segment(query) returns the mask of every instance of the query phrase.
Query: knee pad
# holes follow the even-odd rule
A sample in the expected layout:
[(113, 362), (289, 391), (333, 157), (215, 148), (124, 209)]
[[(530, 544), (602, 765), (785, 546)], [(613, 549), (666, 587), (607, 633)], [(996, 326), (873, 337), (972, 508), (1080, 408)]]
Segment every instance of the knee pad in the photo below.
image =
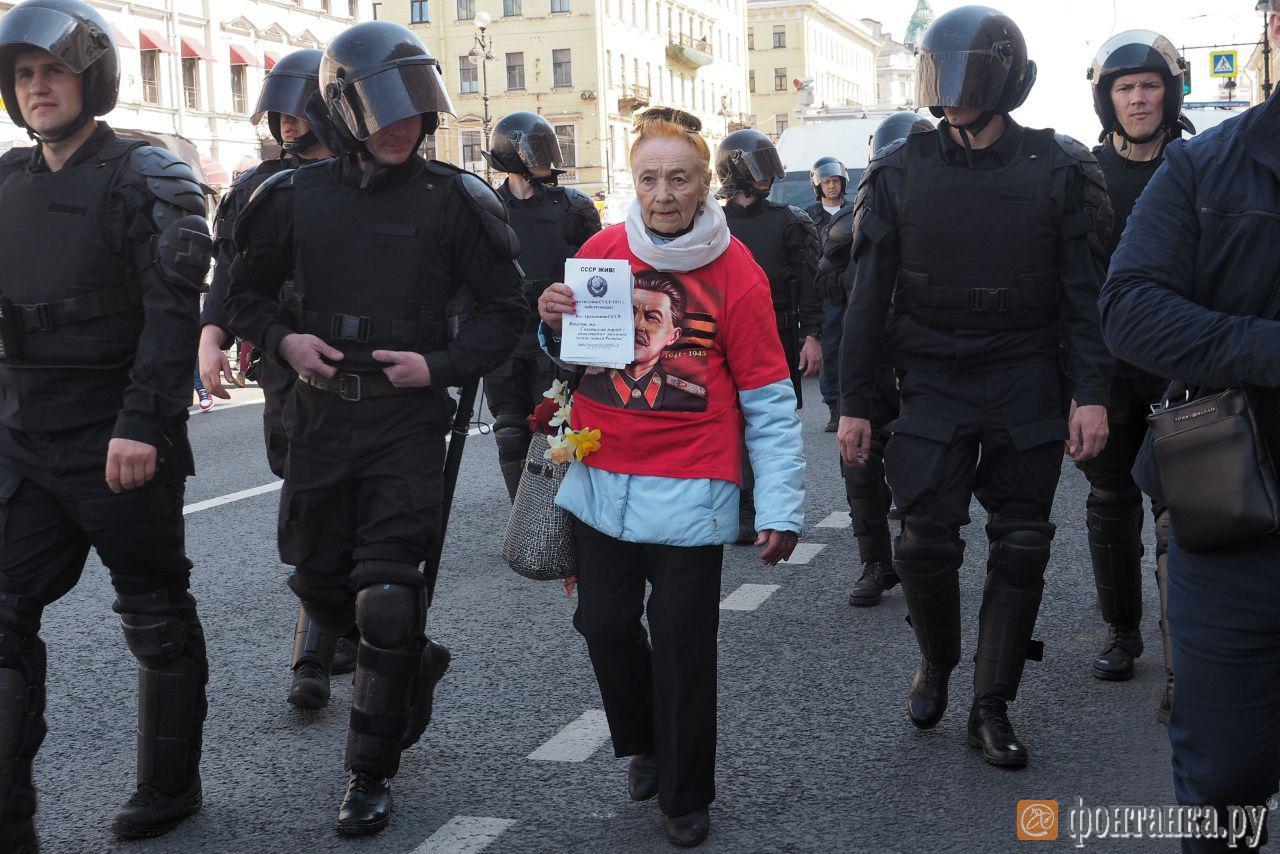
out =
[(1121, 492), (1109, 492), (1093, 487), (1087, 502), (1086, 521), (1090, 538), (1094, 543), (1106, 545), (1119, 545), (1139, 538), (1141, 534), (1142, 506), (1141, 493), (1136, 490)]
[(383, 583), (370, 585), (360, 590), (356, 599), (356, 621), (363, 639), (372, 646), (390, 650), (403, 648), (422, 638), (425, 630), (426, 608), (424, 589), (404, 585)]
[(903, 522), (902, 533), (896, 540), (894, 554), (898, 560), (916, 562), (958, 563), (962, 560), (964, 545), (957, 532), (943, 523), (927, 517), (919, 516), (908, 516)]
[(120, 615), (121, 625), (129, 649), (143, 666), (152, 669), (162, 668), (181, 658), (186, 645), (188, 624), (165, 590), (144, 594), (119, 594), (111, 609)]
[(1090, 492), (1086, 500), (1087, 508), (1100, 507), (1107, 507), (1126, 508), (1142, 504), (1142, 493), (1134, 486), (1118, 489), (1107, 489), (1091, 483)]
[(1042, 584), (1050, 553), (1051, 537), (1042, 530), (1028, 528), (1008, 531), (991, 542), (991, 558), (988, 569), (991, 579), (1003, 582), (1004, 586), (1016, 588), (1035, 588)]
[(345, 637), (355, 629), (354, 592), (347, 576), (321, 576), (296, 571), (287, 578), (287, 584), (305, 606), (307, 614), (315, 624), (329, 634)]
[(504, 414), (495, 416), (494, 429), (494, 435), (500, 458), (504, 460), (519, 458), (522, 462), (526, 454), (531, 437), (531, 432), (525, 419), (515, 414)]

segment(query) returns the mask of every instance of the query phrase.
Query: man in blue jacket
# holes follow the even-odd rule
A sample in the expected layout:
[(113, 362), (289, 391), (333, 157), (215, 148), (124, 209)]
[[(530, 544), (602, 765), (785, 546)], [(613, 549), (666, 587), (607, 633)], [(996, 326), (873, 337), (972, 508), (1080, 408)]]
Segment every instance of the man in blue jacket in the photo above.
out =
[[(1243, 386), (1258, 389), (1260, 417), (1271, 449), (1280, 448), (1280, 323), (1275, 322), (1280, 264), (1280, 101), (1273, 99), (1185, 143), (1174, 143), (1136, 207), (1117, 250), (1100, 298), (1105, 339), (1117, 357), (1152, 373), (1208, 388)], [(1219, 551), (1187, 553), (1178, 546), (1176, 524), (1169, 552), (1168, 618), (1171, 625), (1179, 689), (1169, 725), (1178, 802), (1190, 805), (1262, 805), (1276, 792), (1280, 773), (1280, 619), (1280, 537), (1266, 536)], [(1160, 501), (1164, 496), (1148, 442), (1134, 467), (1138, 486)], [(1226, 840), (1183, 840), (1184, 852), (1226, 851)], [(1271, 39), (1280, 39), (1280, 15), (1270, 14)]]

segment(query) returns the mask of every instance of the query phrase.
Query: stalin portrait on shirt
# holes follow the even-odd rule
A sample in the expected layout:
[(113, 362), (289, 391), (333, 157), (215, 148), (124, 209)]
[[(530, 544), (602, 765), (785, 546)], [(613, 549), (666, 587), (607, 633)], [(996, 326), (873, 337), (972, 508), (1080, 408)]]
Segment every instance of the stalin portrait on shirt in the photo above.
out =
[(646, 269), (635, 276), (632, 299), (635, 321), (634, 361), (625, 370), (596, 368), (588, 368), (577, 392), (600, 403), (635, 410), (682, 412), (701, 412), (707, 409), (707, 391), (704, 386), (670, 372), (670, 361), (693, 363), (693, 358), (672, 358), (694, 353), (667, 352), (681, 340), (689, 308), (686, 290), (673, 275)]

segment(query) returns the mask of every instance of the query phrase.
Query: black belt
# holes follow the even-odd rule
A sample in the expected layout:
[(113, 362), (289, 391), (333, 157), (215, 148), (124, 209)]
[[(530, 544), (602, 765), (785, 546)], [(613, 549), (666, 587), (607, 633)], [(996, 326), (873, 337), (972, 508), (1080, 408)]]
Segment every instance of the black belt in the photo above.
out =
[(48, 332), (60, 326), (84, 321), (129, 310), (141, 305), (140, 301), (134, 293), (124, 287), (92, 293), (48, 303), (32, 304), (13, 304), (14, 318), (18, 330), (24, 332), (40, 331)]
[(355, 402), (367, 398), (385, 397), (423, 390), (418, 388), (402, 388), (394, 386), (382, 373), (369, 374), (339, 373), (332, 378), (318, 377), (303, 378), (305, 383), (313, 388), (338, 395), (341, 399)]

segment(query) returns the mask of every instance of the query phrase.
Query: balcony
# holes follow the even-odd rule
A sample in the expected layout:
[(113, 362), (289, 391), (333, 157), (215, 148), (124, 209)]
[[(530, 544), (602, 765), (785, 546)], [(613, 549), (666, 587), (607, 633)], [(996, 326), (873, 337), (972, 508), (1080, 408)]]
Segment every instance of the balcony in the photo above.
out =
[(728, 132), (732, 133), (741, 130), (754, 128), (758, 119), (755, 114), (739, 113), (734, 114), (732, 113), (728, 115)]
[(673, 34), (666, 49), (667, 58), (672, 61), (695, 71), (713, 62), (714, 58), (710, 42), (704, 39), (696, 39), (691, 36), (683, 34)]
[(636, 84), (630, 85), (623, 84), (622, 89), (623, 94), (618, 103), (618, 112), (623, 115), (632, 115), (638, 110), (650, 105), (650, 91), (649, 87)]

